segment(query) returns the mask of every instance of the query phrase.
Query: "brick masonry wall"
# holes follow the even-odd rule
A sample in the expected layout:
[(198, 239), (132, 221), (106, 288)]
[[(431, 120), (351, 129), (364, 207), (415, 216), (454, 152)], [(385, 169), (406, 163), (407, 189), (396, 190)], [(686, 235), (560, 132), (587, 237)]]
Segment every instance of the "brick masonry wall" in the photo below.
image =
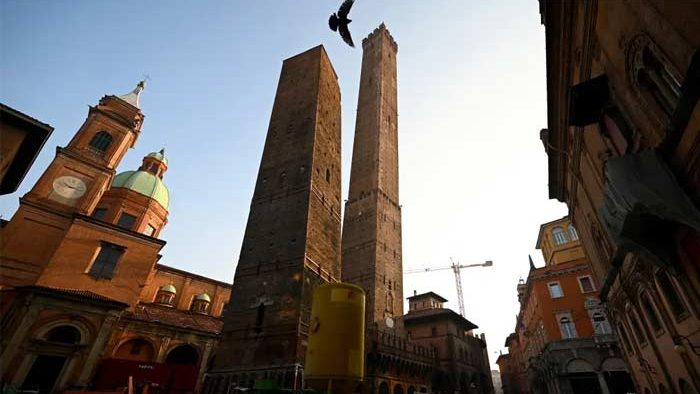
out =
[(308, 324), (312, 291), (317, 284), (338, 279), (340, 272), (340, 94), (336, 75), (322, 45), (284, 61), (279, 82), (240, 256), (234, 279), (230, 303), (224, 313), (224, 331), (214, 370), (243, 371), (275, 365), (285, 365), (302, 362), (305, 352), (305, 328)]
[(367, 323), (375, 322), (384, 327), (386, 316), (403, 316), (401, 225), (398, 180), (398, 139), (397, 114), (396, 59), (397, 45), (383, 24), (363, 41), (363, 56), (349, 193), (345, 213), (342, 250), (343, 280), (362, 286), (367, 293)]

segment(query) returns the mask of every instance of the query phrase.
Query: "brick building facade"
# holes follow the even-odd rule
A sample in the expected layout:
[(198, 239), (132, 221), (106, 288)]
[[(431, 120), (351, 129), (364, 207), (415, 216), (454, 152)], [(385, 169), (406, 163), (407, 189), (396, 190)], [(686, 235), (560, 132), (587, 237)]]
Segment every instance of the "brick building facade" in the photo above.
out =
[(545, 261), (545, 267), (536, 268), (530, 259), (530, 269), (527, 280), (520, 282), (517, 287), (520, 310), (517, 316), (515, 330), (505, 342), (510, 351), (507, 357), (501, 356), (498, 361), (504, 381), (504, 393), (617, 393), (624, 394), (635, 390), (613, 330), (597, 296), (599, 285), (593, 276), (575, 228), (566, 217), (541, 225), (536, 247), (542, 250)]
[(251, 388), (257, 380), (270, 380), (283, 387), (301, 388), (313, 290), (320, 284), (340, 280), (340, 126), (340, 93), (336, 75), (323, 46), (319, 46), (285, 60), (283, 64), (238, 264), (236, 268), (232, 293), (233, 302), (229, 304), (224, 315), (224, 330), (221, 344), (209, 376), (208, 391), (225, 392), (232, 384)]
[(565, 2), (541, 0), (539, 4), (546, 37), (548, 127), (540, 135), (548, 155), (550, 197), (567, 204), (571, 219), (578, 230), (608, 315), (619, 334), (627, 360), (640, 393), (687, 393), (700, 391), (700, 154), (700, 23), (700, 7), (697, 2), (641, 1), (577, 1)]
[(397, 97), (397, 61), (398, 45), (383, 23), (362, 41), (363, 55), (359, 89), (350, 183), (343, 222), (342, 245), (342, 279), (363, 288), (367, 293), (366, 375), (361, 391), (369, 393), (400, 394), (418, 391), (477, 393), (489, 393), (493, 391), (484, 339), (464, 334), (476, 326), (451, 310), (440, 307), (413, 308), (405, 315), (403, 307), (402, 226), (399, 198), (398, 118)]
[(157, 237), (167, 222), (169, 193), (162, 179), (168, 165), (163, 150), (145, 156), (139, 170), (116, 173), (117, 167), (129, 148), (134, 146), (144, 118), (139, 106), (143, 83), (125, 96), (104, 96), (96, 107), (90, 107), (87, 119), (66, 147), (58, 148), (55, 158), (30, 191), (20, 199), (20, 207), (9, 222), (3, 222), (0, 231), (0, 294), (2, 299), (0, 380), (11, 388), (52, 392), (68, 389), (113, 389), (126, 386), (129, 375), (137, 386), (147, 381), (159, 384), (172, 392), (191, 392), (197, 390), (222, 328), (219, 316), (230, 295), (230, 285), (159, 264), (160, 250), (166, 243)]
[(14, 193), (28, 171), (44, 144), (48, 139), (53, 130), (53, 127), (5, 105), (0, 103), (0, 195)]
[[(340, 203), (340, 94), (336, 75), (323, 47), (319, 46), (284, 61), (273, 108), (232, 292), (232, 300), (226, 307), (222, 340), (212, 367), (208, 371), (204, 393), (220, 394), (236, 388), (250, 388), (261, 385), (297, 389), (304, 386), (304, 364), (312, 292), (318, 284), (342, 280), (362, 286), (367, 296), (365, 346), (365, 379), (359, 390), (366, 393), (395, 394), (422, 392), (491, 392), (484, 338), (463, 338), (465, 319), (446, 309), (435, 315), (403, 314), (403, 274), (401, 260), (401, 217), (398, 196), (398, 145), (396, 57), (398, 46), (383, 23), (363, 41), (363, 57), (350, 184), (341, 242)], [(434, 324), (451, 328), (429, 342), (431, 331), (420, 341), (412, 341), (404, 322), (417, 326)], [(462, 384), (451, 380), (450, 370), (442, 368), (460, 364)], [(463, 342), (460, 352), (444, 351), (440, 356), (438, 348), (452, 349), (456, 336)], [(474, 361), (471, 370), (464, 358), (469, 353)]]

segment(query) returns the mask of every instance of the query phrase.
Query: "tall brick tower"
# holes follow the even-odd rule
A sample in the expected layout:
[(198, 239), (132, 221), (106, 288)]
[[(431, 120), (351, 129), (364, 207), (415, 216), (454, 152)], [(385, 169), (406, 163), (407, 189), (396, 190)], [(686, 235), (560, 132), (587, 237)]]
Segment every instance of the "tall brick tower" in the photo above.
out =
[(270, 379), (290, 388), (300, 388), (312, 293), (317, 284), (340, 280), (340, 243), (341, 137), (340, 93), (336, 74), (323, 47), (319, 46), (284, 61), (278, 86), (238, 264), (236, 269), (230, 302), (225, 309), (223, 335), (207, 384), (217, 392), (226, 392), (225, 385), (236, 383), (249, 388), (255, 380)]
[(342, 240), (342, 281), (358, 284), (367, 291), (367, 327), (375, 323), (380, 328), (394, 328), (394, 316), (403, 316), (401, 221), (401, 209), (399, 201), (397, 105), (397, 78), (396, 57), (398, 46), (383, 23), (363, 41), (363, 55), (348, 200), (345, 206)]

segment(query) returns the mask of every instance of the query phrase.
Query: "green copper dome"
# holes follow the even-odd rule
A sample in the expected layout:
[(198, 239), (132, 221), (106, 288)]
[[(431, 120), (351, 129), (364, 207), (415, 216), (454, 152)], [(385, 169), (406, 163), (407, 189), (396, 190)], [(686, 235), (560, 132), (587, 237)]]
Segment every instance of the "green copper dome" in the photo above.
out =
[(209, 295), (205, 293), (202, 293), (195, 296), (194, 299), (198, 301), (202, 301), (211, 302), (211, 299)]
[(175, 294), (177, 293), (176, 289), (173, 284), (169, 284), (161, 287), (160, 286), (160, 291), (168, 292), (171, 293)]
[(166, 209), (168, 209), (169, 203), (169, 191), (161, 179), (151, 173), (144, 171), (125, 171), (115, 176), (115, 177), (112, 183), (112, 188), (125, 188), (130, 189), (136, 192), (154, 199), (162, 205)]
[(146, 157), (151, 157), (163, 162), (164, 163), (167, 165), (168, 163), (167, 158), (166, 158), (164, 153), (164, 149), (162, 149), (158, 152), (153, 152), (149, 153)]

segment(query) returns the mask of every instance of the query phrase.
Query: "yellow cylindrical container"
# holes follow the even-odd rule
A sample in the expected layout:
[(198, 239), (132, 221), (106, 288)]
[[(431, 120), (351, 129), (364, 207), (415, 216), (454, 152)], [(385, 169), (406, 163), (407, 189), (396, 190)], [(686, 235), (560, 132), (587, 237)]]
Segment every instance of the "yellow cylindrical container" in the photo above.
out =
[(356, 285), (341, 283), (329, 283), (321, 285), (315, 290), (312, 303), (311, 316), (305, 366), (305, 379), (308, 386), (320, 391), (331, 391), (336, 393), (351, 392), (364, 379), (365, 291)]

